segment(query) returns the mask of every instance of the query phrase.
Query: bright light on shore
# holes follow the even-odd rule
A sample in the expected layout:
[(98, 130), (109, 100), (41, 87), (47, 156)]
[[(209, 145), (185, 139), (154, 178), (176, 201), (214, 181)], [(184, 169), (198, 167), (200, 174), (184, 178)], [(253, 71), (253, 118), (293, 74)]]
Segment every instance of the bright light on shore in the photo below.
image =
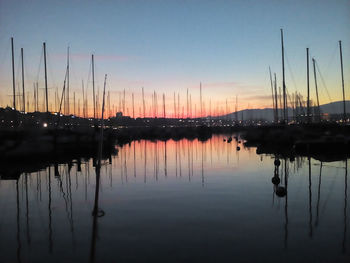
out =
[(46, 128), (47, 127), (47, 123), (43, 123), (43, 127)]

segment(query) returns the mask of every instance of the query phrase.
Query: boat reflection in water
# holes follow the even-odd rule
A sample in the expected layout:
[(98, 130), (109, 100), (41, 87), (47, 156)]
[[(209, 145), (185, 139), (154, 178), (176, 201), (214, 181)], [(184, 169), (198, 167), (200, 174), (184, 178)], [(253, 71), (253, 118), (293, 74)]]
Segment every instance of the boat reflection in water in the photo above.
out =
[(235, 138), (231, 144), (224, 141), (222, 136), (215, 136), (204, 142), (196, 140), (162, 141), (136, 141), (119, 148), (118, 155), (99, 159), (77, 159), (64, 164), (55, 164), (39, 171), (27, 172), (15, 177), (2, 173), (0, 184), (0, 244), (1, 262), (45, 262), (54, 261), (77, 262), (142, 262), (146, 261), (157, 262), (227, 261), (250, 262), (257, 261), (284, 262), (346, 262), (349, 258), (347, 203), (347, 160), (327, 162), (305, 157), (292, 158), (274, 154), (255, 154), (256, 148), (247, 148)]

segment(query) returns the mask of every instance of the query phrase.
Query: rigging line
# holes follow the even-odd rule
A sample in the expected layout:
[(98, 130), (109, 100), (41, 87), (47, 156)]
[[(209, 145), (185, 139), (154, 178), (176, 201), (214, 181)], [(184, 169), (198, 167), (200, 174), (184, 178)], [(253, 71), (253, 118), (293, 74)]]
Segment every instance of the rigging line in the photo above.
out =
[(333, 102), (331, 97), (328, 91), (327, 86), (324, 79), (319, 66), (317, 60), (316, 62), (316, 68), (318, 72), (321, 79), (321, 82), (326, 91), (328, 98), (331, 101), (329, 102)]
[(86, 84), (86, 93), (89, 87), (89, 84), (91, 75), (92, 67), (92, 60), (90, 59), (89, 69), (88, 74), (88, 76)]
[(42, 47), (41, 52), (39, 63), (38, 70), (36, 78), (36, 82), (39, 82), (39, 77), (42, 63), (43, 59), (43, 49)]
[(325, 72), (330, 72), (331, 65), (332, 65), (336, 55), (338, 51), (338, 44), (337, 42), (334, 46), (334, 48), (331, 56), (328, 62), (327, 67), (327, 71)]
[[(77, 77), (77, 75), (75, 71), (75, 61), (72, 59), (74, 58), (73, 53), (70, 53), (69, 64), (70, 62), (69, 70), (70, 68), (70, 74), (73, 78), (73, 81), (76, 83), (80, 82), (79, 81)], [(70, 79), (70, 82), (73, 83), (72, 81)], [(71, 90), (74, 91), (74, 89)]]
[(298, 88), (297, 90), (297, 86), (294, 76), (291, 66), (289, 62), (288, 56), (286, 50), (285, 52), (285, 57), (287, 62), (287, 66), (292, 80), (295, 90), (295, 91), (299, 93)]
[(50, 52), (49, 54), (48, 49), (46, 46), (46, 51), (47, 61), (48, 67), (49, 71), (48, 69), (50, 75), (49, 78), (51, 81), (52, 84), (53, 82), (53, 86), (56, 87), (57, 85), (56, 86), (56, 82), (53, 72), (51, 63)]
[(323, 215), (325, 211), (327, 204), (334, 189), (335, 181), (336, 179), (339, 175), (338, 169), (336, 169), (336, 174), (333, 174), (333, 178), (332, 176), (331, 181), (330, 187), (328, 187), (329, 190), (325, 199), (323, 206), (322, 205), (321, 215)]

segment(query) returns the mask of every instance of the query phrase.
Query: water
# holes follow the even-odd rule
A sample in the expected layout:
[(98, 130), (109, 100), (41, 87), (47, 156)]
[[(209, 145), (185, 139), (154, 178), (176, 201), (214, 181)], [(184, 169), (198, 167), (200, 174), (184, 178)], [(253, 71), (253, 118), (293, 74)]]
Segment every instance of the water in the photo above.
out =
[(22, 174), (19, 180), (0, 180), (0, 262), (196, 262), (348, 262), (350, 251), (348, 226), (349, 222), (346, 192), (346, 163), (342, 161), (322, 164), (317, 160), (304, 158), (297, 158), (292, 162), (283, 159), (279, 168), (279, 176), (282, 186), (287, 185), (288, 192), (287, 197), (276, 197), (271, 179), (274, 174), (274, 156), (257, 155), (254, 148), (244, 148), (241, 144), (241, 151), (236, 150), (237, 142), (225, 143), (222, 136), (216, 136), (204, 143), (194, 140), (160, 142), (140, 141), (120, 148), (117, 156), (112, 157), (112, 164), (105, 160), (101, 169), (101, 179), (98, 203), (100, 218), (92, 215), (95, 197), (96, 176), (92, 160), (83, 161), (80, 172), (77, 164), (59, 166), (60, 177), (54, 177), (54, 167), (29, 174)]

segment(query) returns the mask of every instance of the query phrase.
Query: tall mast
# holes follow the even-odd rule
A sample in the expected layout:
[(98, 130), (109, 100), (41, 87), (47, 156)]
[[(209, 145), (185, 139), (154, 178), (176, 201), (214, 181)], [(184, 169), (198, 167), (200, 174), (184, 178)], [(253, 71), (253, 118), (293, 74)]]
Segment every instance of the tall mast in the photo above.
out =
[(13, 37), (11, 37), (11, 42), (12, 58), (12, 70), (13, 86), (13, 107), (15, 111), (16, 109), (16, 96), (15, 92), (16, 94), (15, 85), (15, 71), (14, 67), (15, 69), (14, 62), (14, 48)]
[(174, 103), (174, 118), (176, 118), (176, 104), (175, 91), (174, 93), (174, 97), (173, 95)]
[(47, 70), (46, 55), (46, 44), (44, 41), (43, 45), (44, 53), (44, 61), (45, 77), (45, 86), (46, 102), (46, 110), (47, 114), (49, 112), (48, 107), (48, 94), (47, 79)]
[(201, 117), (203, 117), (202, 104), (202, 85), (200, 81), (200, 111)]
[(275, 100), (275, 114), (276, 119), (275, 120), (277, 124), (279, 118), (278, 117), (278, 102), (277, 87), (276, 73), (274, 73), (274, 84)]
[(165, 95), (163, 92), (163, 117), (166, 118), (165, 104)]
[(316, 96), (317, 100), (318, 118), (319, 122), (321, 119), (321, 114), (320, 110), (319, 97), (318, 92), (317, 79), (316, 75), (315, 60), (316, 59), (312, 58), (313, 65), (314, 77), (315, 82)]
[(84, 82), (82, 79), (82, 89), (83, 103), (83, 117), (86, 118), (85, 109), (85, 101), (84, 86)]
[(189, 116), (189, 100), (188, 87), (187, 90), (187, 119)]
[(67, 81), (66, 83), (67, 87), (66, 102), (66, 112), (67, 110), (66, 114), (69, 115), (70, 113), (70, 101), (69, 94), (70, 96), (69, 87), (69, 47), (68, 45), (67, 52)]
[(93, 94), (93, 104), (94, 106), (93, 105), (94, 120), (96, 117), (96, 106), (95, 91), (95, 86), (94, 71), (94, 54), (92, 54), (92, 78)]
[(177, 118), (181, 117), (180, 116), (180, 96), (178, 92), (178, 99), (177, 104), (178, 102), (177, 107)]
[(75, 95), (75, 91), (73, 94), (73, 113), (75, 117), (76, 115), (76, 104)]
[(236, 94), (236, 101), (235, 110), (235, 114), (236, 124), (238, 124), (238, 97)]
[(341, 70), (342, 85), (343, 99), (343, 121), (347, 120), (346, 119), (346, 112), (345, 95), (344, 81), (343, 70), (343, 63), (342, 52), (342, 48), (341, 41), (339, 41), (340, 56)]
[(125, 115), (125, 88), (123, 91), (123, 99), (122, 103), (123, 111), (123, 115)]
[(309, 81), (309, 48), (306, 48), (307, 56), (307, 122), (310, 123), (310, 98)]
[(275, 102), (274, 98), (273, 85), (271, 70), (270, 66), (269, 69), (270, 81), (271, 85), (272, 99), (273, 105), (274, 121), (275, 122), (276, 122), (276, 118), (275, 107)]
[(34, 94), (33, 101), (33, 106), (34, 110), (33, 110), (35, 113), (36, 109), (36, 87), (34, 82), (33, 85), (34, 89), (34, 93), (33, 96)]
[(145, 104), (144, 93), (144, 89), (142, 86), (142, 93), (143, 107), (143, 116), (145, 119)]
[(282, 54), (282, 74), (283, 80), (282, 84), (283, 92), (283, 121), (286, 122), (287, 122), (286, 105), (286, 93), (285, 78), (285, 74), (284, 57), (284, 50), (283, 33), (283, 29), (281, 29), (281, 36)]
[(23, 103), (23, 112), (25, 112), (25, 94), (24, 79), (24, 70), (23, 55), (23, 48), (21, 48), (21, 54), (22, 70), (22, 87), (23, 97), (22, 95)]
[(134, 106), (134, 93), (132, 93), (132, 109), (133, 119), (135, 119), (135, 115)]

